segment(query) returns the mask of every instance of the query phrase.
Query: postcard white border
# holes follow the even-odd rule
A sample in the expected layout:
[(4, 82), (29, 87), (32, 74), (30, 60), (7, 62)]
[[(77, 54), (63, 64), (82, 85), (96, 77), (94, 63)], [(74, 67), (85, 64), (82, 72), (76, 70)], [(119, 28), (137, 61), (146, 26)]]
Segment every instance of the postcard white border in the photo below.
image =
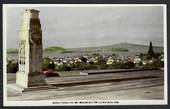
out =
[[(167, 104), (168, 90), (168, 83), (167, 78), (168, 80), (167, 73), (167, 5), (165, 4), (3, 4), (3, 99), (4, 97), (3, 102), (4, 106), (44, 106), (75, 106), (94, 105), (155, 105), (165, 105)], [(7, 21), (6, 22), (7, 12), (7, 8), (12, 7), (111, 7), (113, 6), (117, 7), (124, 6), (128, 7), (139, 6), (163, 6), (164, 26), (163, 25), (164, 33), (164, 64), (165, 62), (164, 69), (164, 100), (114, 100), (119, 102), (120, 103), (115, 103), (101, 104), (103, 103), (95, 104), (93, 103), (91, 104), (52, 104), (52, 102), (57, 102), (57, 101), (58, 100), (51, 100), (33, 101), (7, 101), (7, 82), (6, 63), (6, 47), (7, 29), (7, 25), (6, 27)], [(97, 100), (97, 102), (106, 101), (107, 103), (107, 100)], [(88, 100), (92, 102), (94, 101), (90, 100)], [(75, 101), (74, 99), (73, 103)], [(62, 101), (58, 101), (59, 102), (61, 102)], [(83, 101), (85, 100), (80, 100)]]

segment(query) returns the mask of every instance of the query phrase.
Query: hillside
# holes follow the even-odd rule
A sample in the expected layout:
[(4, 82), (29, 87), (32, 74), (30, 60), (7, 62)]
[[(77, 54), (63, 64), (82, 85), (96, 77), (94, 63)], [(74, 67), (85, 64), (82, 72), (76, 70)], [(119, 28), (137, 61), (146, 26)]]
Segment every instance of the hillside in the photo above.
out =
[[(142, 45), (129, 43), (122, 43), (118, 44), (112, 45), (113, 47), (118, 48), (125, 48), (129, 50), (131, 52), (140, 52), (144, 53), (148, 51), (149, 45), (150, 44), (146, 45)], [(153, 44), (154, 53), (155, 52), (162, 52), (163, 51), (163, 47), (154, 46)]]

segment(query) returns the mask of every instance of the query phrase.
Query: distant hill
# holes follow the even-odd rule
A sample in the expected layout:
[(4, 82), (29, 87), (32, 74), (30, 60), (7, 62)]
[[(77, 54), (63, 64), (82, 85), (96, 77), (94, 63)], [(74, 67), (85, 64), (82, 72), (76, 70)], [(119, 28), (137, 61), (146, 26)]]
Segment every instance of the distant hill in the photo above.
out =
[(11, 49), (7, 49), (7, 53), (9, 53), (13, 54), (18, 53), (18, 49), (14, 48), (9, 48)]
[[(136, 52), (136, 53), (138, 52), (143, 53), (147, 53), (149, 46), (150, 45), (131, 44), (133, 43), (118, 43), (120, 44), (116, 44), (105, 46), (96, 47), (92, 47), (76, 48), (70, 48), (69, 50), (77, 52), (85, 51), (83, 52), (87, 51), (88, 52), (94, 51), (105, 52), (110, 51), (114, 49), (119, 50), (119, 49), (121, 50), (116, 52), (120, 52), (123, 51), (132, 52)], [(163, 47), (157, 46), (155, 46), (153, 45), (154, 52), (158, 53), (163, 51)]]
[[(66, 48), (55, 46), (46, 48), (42, 51), (50, 53), (52, 52), (65, 53), (92, 53), (96, 52), (103, 53), (121, 52), (138, 53), (146, 53), (148, 52), (149, 44), (147, 45), (134, 44), (130, 43), (121, 43), (117, 44), (109, 45), (106, 46), (92, 47), (75, 48)], [(154, 46), (154, 43), (153, 46), (154, 52), (159, 53), (163, 51), (163, 47), (158, 46)], [(9, 49), (8, 48), (7, 53), (17, 53), (17, 49)]]

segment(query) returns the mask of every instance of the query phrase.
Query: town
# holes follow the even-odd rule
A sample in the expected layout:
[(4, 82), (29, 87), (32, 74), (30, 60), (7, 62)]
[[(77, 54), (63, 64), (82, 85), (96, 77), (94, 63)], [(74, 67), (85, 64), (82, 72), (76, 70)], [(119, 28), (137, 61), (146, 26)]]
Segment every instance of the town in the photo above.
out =
[[(44, 72), (47, 76), (51, 76), (55, 73), (53, 72), (64, 71), (73, 71), (92, 70), (113, 69), (135, 69), (140, 70), (159, 69), (163, 69), (164, 63), (164, 54), (163, 52), (159, 53), (154, 53), (154, 51), (152, 47), (152, 42), (150, 42), (150, 45), (148, 49), (148, 53), (146, 54), (141, 53), (134, 56), (123, 56), (114, 54), (114, 53), (111, 55), (108, 54), (102, 55), (98, 53), (93, 53), (92, 55), (88, 54), (81, 55), (77, 56), (63, 57), (52, 57), (54, 58), (44, 57), (43, 59), (43, 63), (42, 67)], [(7, 72), (9, 73), (18, 71), (18, 62), (15, 60), (9, 60), (8, 58)]]

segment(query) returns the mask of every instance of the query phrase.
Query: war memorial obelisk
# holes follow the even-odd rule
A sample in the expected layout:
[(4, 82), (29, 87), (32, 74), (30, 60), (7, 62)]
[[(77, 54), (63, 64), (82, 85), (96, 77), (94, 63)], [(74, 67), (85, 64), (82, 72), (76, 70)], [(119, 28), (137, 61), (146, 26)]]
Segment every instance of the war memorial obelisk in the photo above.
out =
[(16, 85), (23, 87), (24, 89), (27, 88), (39, 86), (44, 86), (46, 85), (45, 81), (45, 77), (42, 73), (42, 34), (41, 25), (39, 17), (39, 11), (34, 9), (26, 9), (23, 13), (22, 17), (21, 26), (19, 32), (19, 43), (18, 56), (19, 70), (16, 74)]

